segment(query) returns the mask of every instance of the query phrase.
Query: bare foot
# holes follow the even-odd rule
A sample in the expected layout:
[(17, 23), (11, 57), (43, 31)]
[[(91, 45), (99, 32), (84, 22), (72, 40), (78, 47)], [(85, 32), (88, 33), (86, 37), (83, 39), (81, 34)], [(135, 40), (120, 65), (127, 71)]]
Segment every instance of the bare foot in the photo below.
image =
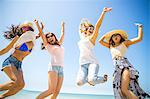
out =
[(96, 86), (92, 84), (88, 82), (89, 85), (92, 86)]

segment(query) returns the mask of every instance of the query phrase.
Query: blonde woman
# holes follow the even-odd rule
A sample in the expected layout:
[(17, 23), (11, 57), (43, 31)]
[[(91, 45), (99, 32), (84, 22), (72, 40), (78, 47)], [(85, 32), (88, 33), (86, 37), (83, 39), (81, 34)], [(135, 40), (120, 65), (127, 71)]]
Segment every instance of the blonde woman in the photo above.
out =
[[(46, 34), (43, 33), (42, 29), (41, 29), (37, 20), (35, 20), (35, 24), (36, 24), (39, 31), (39, 35), (40, 35), (42, 39), (44, 44), (44, 48), (41, 49), (46, 49), (50, 55), (51, 57), (51, 61), (49, 65), (48, 76), (48, 89), (40, 94), (36, 99), (42, 99), (46, 98), (46, 97), (51, 95), (51, 99), (56, 99), (59, 93), (62, 86), (64, 74), (63, 74), (64, 58), (64, 49), (62, 45), (64, 40), (64, 24), (65, 24), (63, 21), (61, 27), (62, 25), (61, 36), (59, 40), (58, 40), (54, 33), (50, 33), (50, 32)], [(41, 25), (43, 26), (42, 22)]]
[(111, 55), (112, 53), (112, 58), (115, 66), (115, 70), (113, 76), (114, 76), (113, 85), (115, 99), (144, 99), (147, 95), (149, 98), (149, 95), (143, 91), (139, 85), (138, 81), (139, 75), (138, 75), (139, 73), (128, 60), (125, 56), (126, 50), (127, 52), (128, 47), (141, 41), (142, 41), (143, 35), (143, 28), (141, 24), (138, 24), (138, 37), (134, 38), (130, 40), (129, 41), (127, 33), (123, 30), (115, 30), (111, 31), (106, 34), (99, 40), (100, 44), (110, 49)]
[(105, 13), (106, 13), (112, 10), (111, 8), (104, 8), (100, 17), (97, 22), (95, 26), (94, 26), (87, 21), (89, 20), (85, 20), (85, 22), (81, 22), (80, 27), (80, 38), (81, 38), (79, 42), (78, 43), (79, 48), (80, 52), (79, 62), (80, 66), (79, 71), (77, 77), (77, 85), (79, 85), (80, 86), (86, 84), (84, 83), (88, 83), (93, 86), (97, 84), (106, 82), (107, 80), (107, 75), (104, 75), (104, 77), (98, 76), (99, 66), (99, 64), (94, 54), (93, 53), (93, 47), (95, 46), (96, 40), (98, 36), (98, 32), (103, 20)]

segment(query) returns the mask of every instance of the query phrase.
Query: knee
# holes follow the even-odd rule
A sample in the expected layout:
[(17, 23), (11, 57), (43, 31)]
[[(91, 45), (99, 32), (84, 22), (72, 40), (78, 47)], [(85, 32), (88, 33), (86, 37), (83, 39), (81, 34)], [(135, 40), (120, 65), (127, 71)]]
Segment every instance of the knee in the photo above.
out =
[(54, 94), (56, 96), (59, 94), (60, 90), (56, 90)]
[(21, 85), (19, 85), (21, 89), (24, 88), (25, 84), (23, 81), (22, 83), (19, 84)]
[(24, 88), (25, 84), (24, 82), (18, 82), (17, 85), (18, 89), (20, 89), (20, 90)]
[(54, 89), (50, 89), (50, 87), (47, 91), (48, 94), (54, 94), (55, 90)]
[(56, 98), (59, 94), (60, 91), (59, 90), (55, 90), (54, 94), (53, 92), (51, 98), (52, 99), (56, 99)]
[(128, 88), (124, 87), (121, 87), (121, 90), (124, 95), (128, 95), (128, 90), (129, 92)]

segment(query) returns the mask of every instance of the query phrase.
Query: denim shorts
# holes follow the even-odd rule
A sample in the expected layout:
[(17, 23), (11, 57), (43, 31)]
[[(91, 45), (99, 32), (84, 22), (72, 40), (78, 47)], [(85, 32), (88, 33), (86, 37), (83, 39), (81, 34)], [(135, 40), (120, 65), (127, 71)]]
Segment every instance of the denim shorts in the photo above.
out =
[(62, 66), (49, 66), (49, 70), (47, 71), (53, 71), (57, 73), (59, 77), (64, 77), (63, 68)]
[(22, 70), (21, 66), (22, 64), (23, 63), (16, 58), (11, 55), (3, 62), (1, 71), (3, 71), (4, 68), (10, 66), (15, 66), (17, 70)]

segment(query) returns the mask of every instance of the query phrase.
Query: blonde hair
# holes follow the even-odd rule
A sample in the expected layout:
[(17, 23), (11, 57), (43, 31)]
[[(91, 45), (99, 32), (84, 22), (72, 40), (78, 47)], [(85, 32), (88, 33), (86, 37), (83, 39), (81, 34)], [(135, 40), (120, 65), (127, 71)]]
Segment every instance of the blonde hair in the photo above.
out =
[(79, 33), (81, 33), (85, 32), (85, 27), (94, 27), (89, 21), (88, 19), (85, 18), (81, 19), (81, 21), (79, 27)]

